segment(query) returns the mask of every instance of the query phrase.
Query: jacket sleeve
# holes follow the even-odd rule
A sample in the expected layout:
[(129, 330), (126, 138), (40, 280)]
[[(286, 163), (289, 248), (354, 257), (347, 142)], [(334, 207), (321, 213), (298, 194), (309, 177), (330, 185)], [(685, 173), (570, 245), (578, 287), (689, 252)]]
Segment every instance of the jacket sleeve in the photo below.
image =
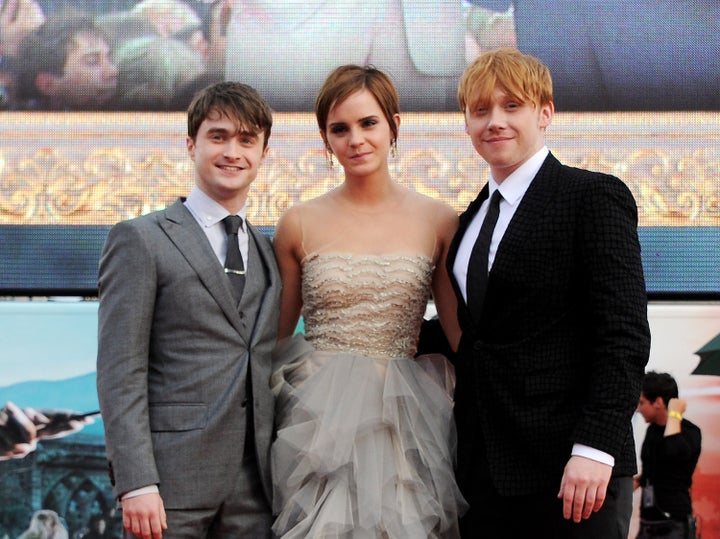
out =
[(150, 338), (157, 283), (153, 250), (136, 221), (119, 223), (112, 228), (107, 238), (101, 255), (99, 271), (99, 293), (100, 299), (98, 329), (97, 387), (105, 430), (106, 446), (116, 496), (137, 488), (158, 483), (159, 477), (154, 461), (148, 416), (148, 371), (150, 359)]
[(574, 442), (590, 446), (617, 457), (627, 441), (630, 422), (637, 405), (645, 366), (649, 358), (650, 335), (647, 317), (647, 298), (637, 230), (637, 208), (631, 193), (625, 184), (615, 177), (603, 175), (596, 175), (587, 182), (579, 215), (579, 233), (577, 237), (579, 288), (584, 293), (580, 300), (588, 352), (591, 357), (586, 358), (591, 382), (582, 418), (574, 433)]

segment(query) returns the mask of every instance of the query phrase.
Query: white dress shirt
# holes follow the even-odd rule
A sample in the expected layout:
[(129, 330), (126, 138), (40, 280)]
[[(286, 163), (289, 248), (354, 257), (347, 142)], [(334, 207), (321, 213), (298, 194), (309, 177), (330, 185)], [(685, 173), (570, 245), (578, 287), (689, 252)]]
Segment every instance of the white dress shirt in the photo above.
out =
[[(227, 236), (222, 220), (230, 214), (221, 204), (211, 198), (196, 186), (194, 186), (184, 203), (193, 216), (203, 229), (209, 241), (212, 248), (221, 264), (224, 264), (227, 250)], [(248, 264), (248, 236), (246, 222), (246, 205), (237, 213), (243, 220), (242, 225), (238, 233), (240, 251), (246, 268)]]

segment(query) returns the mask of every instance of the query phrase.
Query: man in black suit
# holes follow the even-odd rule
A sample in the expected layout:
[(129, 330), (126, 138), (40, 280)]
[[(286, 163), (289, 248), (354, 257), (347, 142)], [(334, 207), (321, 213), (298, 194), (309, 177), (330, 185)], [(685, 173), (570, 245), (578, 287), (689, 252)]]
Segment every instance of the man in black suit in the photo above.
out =
[[(448, 256), (448, 266), (459, 301), (459, 318), (463, 333), (457, 357), (456, 416), (458, 431), (458, 482), (471, 507), (460, 526), (466, 537), (529, 537), (627, 539), (632, 501), (632, 477), (637, 467), (631, 421), (636, 406), (650, 344), (645, 287), (637, 231), (637, 209), (629, 189), (616, 177), (563, 166), (546, 148), (543, 136), (555, 113), (549, 69), (536, 59), (513, 49), (500, 49), (480, 55), (464, 72), (458, 94), (468, 133), (476, 150), (490, 166), (490, 180), (464, 214)], [(487, 213), (498, 218), (490, 233), (481, 230)]]

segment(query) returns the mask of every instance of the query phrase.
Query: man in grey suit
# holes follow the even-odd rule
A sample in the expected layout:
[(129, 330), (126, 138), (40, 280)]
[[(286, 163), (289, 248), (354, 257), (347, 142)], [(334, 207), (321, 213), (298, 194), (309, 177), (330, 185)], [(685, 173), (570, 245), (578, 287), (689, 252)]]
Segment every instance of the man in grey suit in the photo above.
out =
[[(99, 280), (100, 307), (99, 312), (98, 392), (106, 433), (107, 453), (116, 496), (121, 500), (125, 532), (145, 539), (269, 537), (271, 522), (269, 453), (273, 422), (273, 399), (269, 389), (270, 353), (275, 344), (281, 283), (269, 240), (244, 219), (248, 191), (266, 155), (272, 122), (271, 110), (255, 90), (245, 84), (222, 82), (207, 88), (197, 95), (188, 109), (188, 153), (195, 166), (195, 186), (188, 196), (163, 210), (115, 225), (109, 232), (100, 261)], [(237, 235), (226, 234), (224, 222), (238, 214), (243, 220)], [(242, 261), (229, 264), (226, 255), (238, 251)], [(240, 293), (231, 282), (231, 275), (245, 282)]]

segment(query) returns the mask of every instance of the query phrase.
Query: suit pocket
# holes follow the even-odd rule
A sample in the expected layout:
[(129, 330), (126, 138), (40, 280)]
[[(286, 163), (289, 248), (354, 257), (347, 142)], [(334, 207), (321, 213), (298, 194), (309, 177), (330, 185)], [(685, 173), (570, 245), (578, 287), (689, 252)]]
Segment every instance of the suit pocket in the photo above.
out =
[(150, 427), (152, 432), (171, 432), (197, 430), (205, 428), (207, 421), (207, 405), (200, 403), (159, 403), (157, 404), (150, 404), (149, 411)]

